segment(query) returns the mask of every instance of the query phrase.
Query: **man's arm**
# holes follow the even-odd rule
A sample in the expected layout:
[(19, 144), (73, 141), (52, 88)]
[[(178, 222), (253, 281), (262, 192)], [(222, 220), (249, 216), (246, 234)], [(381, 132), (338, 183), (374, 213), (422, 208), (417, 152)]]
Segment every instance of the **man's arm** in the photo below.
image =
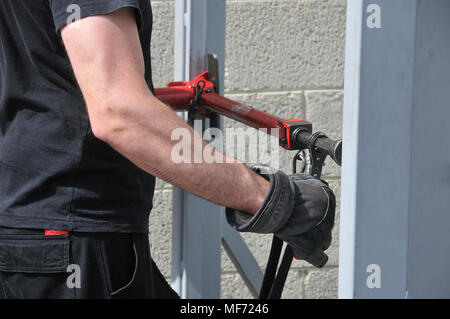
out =
[(144, 61), (134, 14), (130, 9), (121, 9), (111, 14), (88, 17), (62, 28), (61, 34), (78, 82), (86, 102), (92, 129), (96, 137), (104, 141), (143, 170), (183, 189), (218, 204), (254, 213), (261, 207), (270, 187), (269, 183), (263, 178), (236, 161), (231, 165), (225, 155), (223, 164), (217, 163), (185, 163), (177, 164), (172, 161), (171, 154), (175, 142), (171, 140), (172, 131), (178, 128), (185, 128), (192, 134), (192, 155), (194, 140), (205, 148), (211, 148), (194, 131), (167, 106), (153, 96), (146, 83), (144, 76)]

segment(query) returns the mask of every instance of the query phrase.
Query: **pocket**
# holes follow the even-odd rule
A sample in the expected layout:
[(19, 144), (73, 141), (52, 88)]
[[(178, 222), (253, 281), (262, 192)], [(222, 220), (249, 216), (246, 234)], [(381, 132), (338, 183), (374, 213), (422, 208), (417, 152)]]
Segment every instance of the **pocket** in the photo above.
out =
[(133, 244), (134, 262), (134, 269), (132, 273), (132, 275), (128, 282), (123, 286), (119, 288), (113, 290), (110, 294), (111, 297), (117, 297), (119, 298), (123, 296), (124, 296), (125, 298), (127, 289), (131, 287), (135, 281), (136, 279), (137, 272), (139, 265), (139, 258), (137, 253), (136, 246), (134, 241), (133, 239)]
[(111, 238), (98, 240), (98, 245), (100, 260), (100, 262), (106, 283), (107, 291), (110, 298), (127, 298), (132, 292), (136, 278), (139, 265), (139, 260), (135, 241), (131, 235), (118, 235)]
[(24, 234), (16, 235), (9, 235), (0, 234), (0, 294), (2, 298), (30, 298), (34, 299), (49, 298), (73, 298), (73, 290), (69, 289), (66, 282), (67, 278), (67, 268), (69, 265), (69, 239), (68, 235), (55, 236), (33, 235)]
[(69, 262), (69, 240), (68, 235), (55, 236), (33, 235), (0, 235), (0, 271), (9, 272), (34, 273), (53, 273), (66, 272)]

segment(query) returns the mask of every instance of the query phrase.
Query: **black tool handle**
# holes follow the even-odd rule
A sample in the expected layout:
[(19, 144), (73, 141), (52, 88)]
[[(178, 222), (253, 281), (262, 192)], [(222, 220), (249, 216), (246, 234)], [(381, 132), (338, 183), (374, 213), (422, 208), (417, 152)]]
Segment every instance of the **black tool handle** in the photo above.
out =
[[(342, 140), (338, 140), (336, 141), (329, 138), (324, 134), (322, 134), (316, 138), (312, 139), (313, 135), (309, 132), (301, 130), (296, 131), (298, 132), (294, 132), (293, 137), (295, 138), (295, 142), (305, 148), (309, 149), (313, 147), (320, 152), (324, 152), (328, 155), (340, 166), (342, 162)], [(313, 143), (315, 145), (310, 145)]]

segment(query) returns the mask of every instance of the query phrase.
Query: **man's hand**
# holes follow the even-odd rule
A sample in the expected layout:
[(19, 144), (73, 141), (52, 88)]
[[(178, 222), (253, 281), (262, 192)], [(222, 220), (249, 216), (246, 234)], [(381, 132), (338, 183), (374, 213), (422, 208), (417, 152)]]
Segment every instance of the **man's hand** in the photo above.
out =
[(245, 212), (227, 208), (227, 219), (231, 226), (237, 230), (243, 232), (272, 233), (289, 244), (297, 257), (306, 261), (317, 267), (323, 267), (328, 259), (324, 252), (331, 245), (331, 232), (334, 225), (335, 207), (335, 197), (332, 191), (325, 182), (307, 175), (299, 174), (288, 176), (280, 171), (274, 171), (266, 166), (256, 166), (254, 170), (268, 178), (271, 183), (270, 191), (263, 205), (254, 216)]

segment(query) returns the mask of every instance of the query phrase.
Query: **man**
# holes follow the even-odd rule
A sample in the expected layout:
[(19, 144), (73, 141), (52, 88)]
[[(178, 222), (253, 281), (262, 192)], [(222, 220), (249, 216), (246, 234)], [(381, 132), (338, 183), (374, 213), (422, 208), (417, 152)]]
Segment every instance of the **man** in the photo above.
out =
[(155, 98), (151, 76), (150, 43), (152, 24), (151, 6), (148, 0), (1, 0), (0, 6), (0, 298), (177, 298), (150, 258), (148, 238), (148, 215), (151, 210), (155, 176), (206, 199), (227, 207), (227, 219), (237, 230), (276, 234), (292, 246), (297, 255), (320, 267), (327, 261), (323, 251), (329, 246), (334, 214), (334, 195), (323, 182), (310, 178), (291, 177), (263, 166), (250, 169), (237, 161), (227, 164), (175, 164), (171, 159), (172, 146), (171, 133), (174, 129), (182, 127), (190, 130), (193, 139), (201, 139), (171, 109)]

